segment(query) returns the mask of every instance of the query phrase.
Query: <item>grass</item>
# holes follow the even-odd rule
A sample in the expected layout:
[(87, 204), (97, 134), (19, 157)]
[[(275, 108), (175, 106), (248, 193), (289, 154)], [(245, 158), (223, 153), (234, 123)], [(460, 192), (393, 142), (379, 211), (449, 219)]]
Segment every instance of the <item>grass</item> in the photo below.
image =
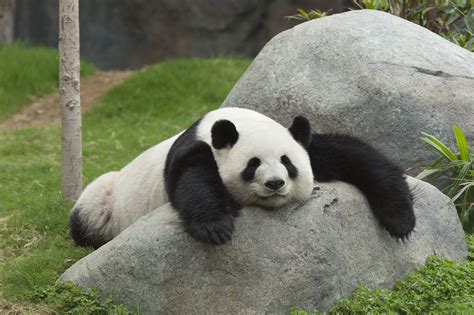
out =
[[(58, 52), (54, 49), (42, 47), (28, 47), (24, 44), (18, 42), (13, 44), (0, 47), (0, 121), (6, 118), (23, 106), (27, 104), (35, 97), (41, 97), (53, 91), (58, 85)], [(95, 67), (88, 63), (82, 61), (81, 66), (81, 75), (86, 76), (94, 73)]]
[[(93, 291), (81, 291), (71, 285), (54, 285), (56, 278), (67, 268), (92, 250), (74, 247), (68, 233), (68, 212), (71, 204), (63, 201), (59, 192), (60, 170), (60, 134), (57, 126), (0, 133), (0, 286), (0, 305), (3, 297), (10, 308), (5, 310), (21, 310), (25, 312), (60, 313), (114, 313), (124, 314), (128, 312), (123, 306), (114, 305), (110, 300), (99, 301)], [(231, 88), (250, 62), (245, 60), (225, 59), (208, 60), (182, 60), (170, 61), (141, 71), (106, 94), (101, 103), (84, 117), (84, 175), (86, 184), (104, 172), (122, 167), (144, 150), (183, 129), (203, 114), (219, 106)], [(357, 289), (350, 299), (340, 301), (336, 310), (346, 313), (386, 312), (445, 310), (470, 310), (474, 301), (473, 293), (474, 235), (468, 238), (471, 263), (455, 263), (431, 257), (426, 267), (398, 284), (394, 290), (368, 290), (362, 287)], [(303, 310), (294, 314), (306, 314)]]
[[(50, 288), (62, 272), (80, 258), (88, 254), (91, 250), (74, 247), (68, 233), (68, 212), (71, 204), (63, 201), (60, 195), (60, 133), (57, 127), (18, 130), (0, 134), (0, 217), (4, 222), (0, 224), (0, 246), (3, 256), (0, 266), (0, 289), (4, 299), (11, 304), (19, 304), (23, 307), (44, 308), (59, 309), (57, 295), (74, 296), (81, 300), (71, 289), (56, 291)], [(180, 60), (167, 62), (142, 70), (122, 84), (109, 91), (102, 100), (100, 105), (85, 115), (83, 124), (84, 164), (84, 175), (86, 184), (104, 172), (123, 167), (142, 151), (186, 127), (203, 114), (219, 106), (237, 80), (249, 64), (248, 60), (226, 59), (207, 60)]]
[[(63, 284), (59, 284), (45, 288), (39, 288), (33, 296), (32, 300), (42, 306), (47, 305), (45, 306), (61, 314), (63, 313), (76, 314), (128, 314), (132, 313), (123, 305), (114, 305), (111, 299), (101, 300), (99, 299), (95, 290), (91, 289), (81, 289), (71, 283), (65, 283)], [(139, 314), (139, 310), (132, 312), (138, 314)]]

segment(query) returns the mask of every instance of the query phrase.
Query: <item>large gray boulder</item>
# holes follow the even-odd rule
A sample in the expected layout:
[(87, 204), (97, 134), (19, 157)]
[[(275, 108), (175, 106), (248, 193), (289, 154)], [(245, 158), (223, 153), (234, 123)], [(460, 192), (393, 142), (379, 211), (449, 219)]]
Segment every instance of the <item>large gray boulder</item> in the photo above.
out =
[(458, 124), (467, 134), (468, 141), (474, 141), (474, 54), (417, 25), (392, 15), (378, 11), (360, 10), (331, 16), (301, 24), (274, 37), (262, 50), (228, 96), (223, 105), (249, 108), (259, 111), (288, 126), (295, 115), (304, 114), (311, 120), (314, 129), (319, 132), (343, 132), (358, 136), (382, 150), (404, 168), (431, 164), (436, 156), (419, 138), (422, 131), (433, 134), (444, 140), (452, 139), (453, 124)]
[(342, 183), (322, 184), (310, 201), (303, 205), (289, 207), (274, 211), (266, 211), (256, 208), (245, 208), (236, 222), (236, 230), (231, 244), (215, 247), (206, 245), (193, 240), (181, 229), (175, 213), (168, 204), (142, 218), (110, 242), (76, 263), (61, 276), (60, 281), (72, 281), (83, 287), (98, 288), (104, 296), (111, 296), (116, 303), (123, 303), (132, 308), (139, 307), (143, 314), (285, 314), (290, 307), (301, 307), (310, 310), (328, 310), (337, 299), (349, 295), (357, 284), (389, 288), (412, 271), (423, 265), (427, 256), (435, 255), (461, 261), (466, 259), (467, 251), (464, 234), (454, 207), (446, 196), (429, 184), (410, 178), (409, 182), (417, 197), (415, 208), (418, 226), (406, 244), (395, 240), (377, 224), (361, 194), (353, 187)]

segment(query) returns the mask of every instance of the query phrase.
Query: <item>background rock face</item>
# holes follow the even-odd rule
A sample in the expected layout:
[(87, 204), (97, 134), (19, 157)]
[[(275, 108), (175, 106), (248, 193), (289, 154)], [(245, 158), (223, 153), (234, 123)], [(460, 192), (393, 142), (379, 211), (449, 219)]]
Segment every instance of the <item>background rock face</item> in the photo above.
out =
[(422, 130), (455, 144), (452, 134), (453, 124), (458, 124), (467, 134), (468, 142), (474, 142), (474, 54), (451, 43), (423, 28), (394, 16), (382, 12), (363, 10), (335, 15), (301, 24), (274, 37), (259, 54), (225, 100), (223, 106), (233, 106), (253, 109), (265, 114), (282, 123), (289, 126), (294, 116), (302, 114), (309, 118), (314, 129), (319, 132), (341, 132), (358, 136), (382, 150), (395, 161), (405, 168), (431, 164), (436, 157), (419, 138)]
[(75, 281), (79, 286), (99, 288), (105, 296), (110, 295), (117, 303), (124, 303), (132, 308), (140, 306), (142, 313), (187, 314), (219, 313), (224, 314), (283, 314), (291, 307), (326, 310), (339, 298), (349, 295), (357, 284), (389, 288), (416, 268), (422, 266), (427, 256), (433, 254), (457, 260), (466, 260), (467, 251), (463, 232), (454, 207), (445, 196), (432, 186), (410, 178), (409, 183), (415, 190), (417, 198), (416, 205), (417, 227), (408, 243), (396, 242), (377, 224), (361, 194), (353, 187), (342, 183), (324, 184), (311, 200), (302, 206), (290, 207), (271, 212), (247, 207), (236, 221), (236, 230), (231, 244), (215, 247), (205, 245), (191, 239), (176, 223), (176, 213), (166, 205), (139, 220), (112, 241), (78, 262), (61, 276), (60, 281)]
[[(295, 13), (297, 8), (320, 8), (326, 10), (332, 8), (335, 13), (342, 9), (342, 0), (157, 0), (153, 1), (139, 0), (80, 0), (81, 49), (82, 57), (104, 69), (125, 68), (135, 68), (171, 57), (211, 57), (229, 54), (240, 56), (255, 56), (258, 52), (271, 37), (295, 24), (287, 21), (284, 17)], [(30, 42), (57, 47), (58, 33), (58, 0), (17, 0), (15, 37)]]

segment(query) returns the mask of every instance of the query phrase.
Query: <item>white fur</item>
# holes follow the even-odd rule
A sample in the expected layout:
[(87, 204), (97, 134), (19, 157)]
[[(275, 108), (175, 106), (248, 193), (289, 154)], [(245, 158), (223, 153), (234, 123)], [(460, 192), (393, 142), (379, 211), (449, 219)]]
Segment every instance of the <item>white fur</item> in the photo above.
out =
[[(295, 202), (303, 202), (311, 196), (313, 184), (313, 176), (309, 158), (305, 149), (295, 141), (287, 129), (266, 116), (250, 110), (235, 108), (224, 108), (208, 113), (201, 121), (197, 129), (197, 138), (207, 143), (212, 147), (211, 128), (216, 121), (223, 119), (230, 120), (236, 127), (240, 137), (234, 147), (213, 151), (223, 182), (236, 199), (244, 205), (257, 205), (265, 207), (276, 207)], [(164, 169), (167, 154), (179, 134), (145, 151), (120, 171), (108, 173), (98, 178), (87, 187), (75, 205), (81, 208), (80, 217), (92, 228), (99, 229), (106, 238), (113, 238), (140, 217), (168, 202), (164, 184)], [(262, 164), (257, 170), (254, 180), (249, 183), (242, 180), (241, 175), (251, 157), (259, 158)], [(280, 161), (282, 155), (287, 155), (298, 170), (298, 176), (294, 179), (290, 179), (287, 171)], [(286, 182), (285, 186), (276, 194), (265, 187), (264, 182), (278, 177)], [(109, 211), (113, 214), (104, 226), (104, 218)]]
[(97, 233), (99, 230), (104, 238), (109, 239), (120, 233), (121, 229), (115, 222), (112, 217), (113, 213), (114, 188), (119, 172), (110, 172), (102, 175), (87, 186), (76, 203), (75, 208), (80, 208), (80, 217), (87, 220), (87, 233)]

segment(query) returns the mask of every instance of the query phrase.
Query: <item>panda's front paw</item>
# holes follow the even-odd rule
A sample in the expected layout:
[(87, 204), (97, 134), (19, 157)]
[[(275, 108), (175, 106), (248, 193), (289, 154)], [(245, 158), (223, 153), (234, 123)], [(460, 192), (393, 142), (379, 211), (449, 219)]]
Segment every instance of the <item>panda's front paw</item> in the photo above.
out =
[(392, 237), (403, 240), (408, 239), (411, 233), (414, 229), (416, 222), (415, 216), (412, 211), (407, 212), (409, 213), (400, 214), (395, 217), (387, 218), (382, 218), (381, 223), (384, 227), (389, 233)]
[(199, 222), (193, 222), (189, 223), (187, 227), (187, 231), (193, 238), (197, 240), (208, 244), (217, 245), (225, 244), (231, 240), (234, 229), (234, 220), (232, 216), (228, 214), (223, 214), (222, 216), (216, 219), (203, 221)]

